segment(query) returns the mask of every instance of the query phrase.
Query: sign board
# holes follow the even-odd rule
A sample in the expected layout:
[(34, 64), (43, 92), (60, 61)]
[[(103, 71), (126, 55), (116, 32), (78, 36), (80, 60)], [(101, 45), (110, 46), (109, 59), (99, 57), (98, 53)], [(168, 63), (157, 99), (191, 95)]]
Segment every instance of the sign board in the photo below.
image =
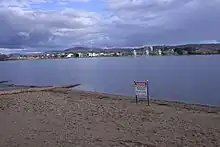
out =
[(148, 101), (148, 106), (149, 104), (149, 88), (148, 81), (134, 81), (135, 90), (136, 102), (138, 101), (138, 97), (146, 97), (146, 98)]
[(147, 96), (147, 82), (134, 82), (135, 86), (135, 92), (137, 96)]

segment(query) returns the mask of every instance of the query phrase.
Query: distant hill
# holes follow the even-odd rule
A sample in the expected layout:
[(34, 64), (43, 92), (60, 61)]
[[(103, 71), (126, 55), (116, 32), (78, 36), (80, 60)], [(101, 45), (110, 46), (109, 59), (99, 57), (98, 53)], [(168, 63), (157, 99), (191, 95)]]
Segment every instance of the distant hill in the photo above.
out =
[[(74, 48), (65, 49), (64, 52), (84, 52), (85, 51), (86, 52), (91, 50), (95, 50), (94, 49), (86, 47), (72, 47)], [(98, 49), (97, 47), (96, 49)]]
[[(99, 53), (100, 52), (130, 52), (134, 50), (134, 49), (138, 51), (138, 50), (142, 50), (144, 49), (143, 45), (142, 47), (129, 47), (125, 48), (121, 47), (107, 48), (109, 49), (103, 48), (95, 48), (85, 47), (77, 46), (79, 47), (74, 47), (59, 51), (48, 51), (44, 53), (67, 53), (88, 52), (90, 51)], [(220, 44), (216, 44), (218, 43), (214, 44), (194, 44), (176, 45), (158, 45), (154, 46), (153, 45), (154, 49), (161, 49), (166, 48), (170, 49), (177, 48), (189, 48), (201, 50), (220, 50)]]
[(220, 44), (219, 43), (217, 44), (190, 44), (180, 45), (166, 46), (155, 46), (155, 48), (160, 48), (164, 47), (173, 48), (188, 48), (186, 47), (200, 50), (220, 50)]
[[(171, 48), (183, 48), (188, 47), (201, 50), (220, 50), (220, 43), (216, 44), (193, 44), (177, 45), (158, 45), (153, 47), (156, 48), (162, 48), (166, 47)], [(135, 48), (136, 50), (140, 49), (144, 49), (144, 47), (137, 47), (123, 48), (117, 47), (119, 48), (110, 48), (106, 49), (102, 48), (95, 48), (79, 47), (72, 47), (74, 48), (70, 48), (63, 51), (67, 52), (82, 51), (87, 51), (94, 50), (92, 51), (101, 50), (109, 50), (120, 51), (133, 49)]]
[(11, 53), (13, 54), (9, 54), (9, 56), (21, 56), (23, 54), (19, 53)]
[(178, 47), (190, 47), (201, 50), (220, 50), (220, 44), (189, 44), (187, 45), (181, 45)]
[[(107, 48), (109, 49), (103, 48), (97, 48), (81, 47), (75, 47), (67, 49), (66, 48), (63, 52), (69, 53), (69, 52), (73, 53), (78, 52), (88, 52), (90, 51), (99, 53), (97, 52), (122, 52), (126, 51), (133, 50), (133, 48), (119, 48), (121, 47), (115, 48)], [(136, 48), (136, 50), (140, 49), (144, 49), (142, 48)]]

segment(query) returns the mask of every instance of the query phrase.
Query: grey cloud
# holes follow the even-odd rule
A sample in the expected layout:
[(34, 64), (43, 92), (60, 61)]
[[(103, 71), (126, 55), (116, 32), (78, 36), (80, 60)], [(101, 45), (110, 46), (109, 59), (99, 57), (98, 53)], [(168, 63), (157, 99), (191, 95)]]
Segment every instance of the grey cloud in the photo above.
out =
[(219, 8), (220, 4), (218, 0), (207, 1), (195, 0), (142, 0), (131, 1), (127, 0), (121, 1), (109, 0), (109, 9), (113, 11), (115, 15), (122, 19), (120, 25), (116, 24), (114, 25), (117, 26), (116, 31), (122, 32), (117, 34), (127, 34), (127, 36), (121, 35), (123, 37), (127, 40), (127, 44), (167, 44), (171, 44), (193, 42), (199, 42), (203, 40), (218, 40), (220, 37), (219, 29), (220, 20), (218, 19), (220, 16), (220, 10)]
[(109, 1), (101, 1), (109, 6), (107, 11), (99, 14), (94, 12), (80, 11), (79, 10), (67, 9), (60, 11), (34, 11), (29, 9), (13, 8), (0, 8), (0, 21), (1, 25), (0, 30), (0, 48), (23, 48), (27, 47), (36, 48), (52, 48), (56, 47), (65, 48), (74, 45), (97, 46), (138, 46), (146, 44), (168, 44), (191, 43), (200, 42), (206, 40), (219, 40), (220, 38), (219, 28), (220, 24), (220, 8), (219, 10), (220, 0), (205, 1), (197, 0), (138, 0), (134, 1), (126, 0), (108, 0)]
[(0, 35), (0, 47), (5, 48), (11, 48), (34, 47), (38, 47), (43, 46), (47, 47), (60, 46), (66, 46), (71, 43), (75, 41), (81, 41), (85, 37), (85, 39), (94, 39), (90, 37), (86, 37), (89, 34), (97, 34), (97, 27), (95, 26), (96, 22), (95, 15), (94, 13), (78, 12), (69, 10), (61, 12), (50, 12), (36, 11), (34, 12), (29, 10), (15, 9), (0, 9), (0, 18), (1, 22)]

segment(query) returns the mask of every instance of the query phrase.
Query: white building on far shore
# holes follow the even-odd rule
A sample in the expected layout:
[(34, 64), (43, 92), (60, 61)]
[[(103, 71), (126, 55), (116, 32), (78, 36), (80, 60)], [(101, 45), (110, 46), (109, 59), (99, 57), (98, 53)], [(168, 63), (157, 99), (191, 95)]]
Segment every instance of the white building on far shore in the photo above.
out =
[(71, 53), (66, 56), (68, 58), (74, 57), (73, 56), (74, 54)]
[(92, 54), (91, 52), (89, 53), (88, 54), (89, 57), (94, 57), (98, 56), (98, 54), (93, 52)]
[(138, 55), (137, 54), (136, 50), (134, 50), (133, 53), (134, 56)]
[(78, 53), (78, 57), (82, 57), (82, 53)]
[(153, 46), (150, 46), (150, 51), (153, 52), (154, 50)]
[(146, 49), (146, 56), (149, 56), (149, 51), (150, 50)]
[(161, 49), (160, 48), (158, 51), (158, 55), (160, 55), (161, 57), (162, 53)]

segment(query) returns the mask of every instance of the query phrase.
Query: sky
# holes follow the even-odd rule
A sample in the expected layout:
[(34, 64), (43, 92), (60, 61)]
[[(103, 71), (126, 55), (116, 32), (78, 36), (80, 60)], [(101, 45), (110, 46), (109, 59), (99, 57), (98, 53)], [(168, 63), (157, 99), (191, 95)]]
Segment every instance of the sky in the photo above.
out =
[(67, 48), (76, 46), (97, 47), (124, 47), (131, 46), (154, 45), (158, 44), (162, 45), (175, 44), (198, 43), (213, 43), (220, 41), (220, 8), (220, 0), (0, 0), (0, 53), (27, 52), (42, 52), (50, 50), (62, 50)]

